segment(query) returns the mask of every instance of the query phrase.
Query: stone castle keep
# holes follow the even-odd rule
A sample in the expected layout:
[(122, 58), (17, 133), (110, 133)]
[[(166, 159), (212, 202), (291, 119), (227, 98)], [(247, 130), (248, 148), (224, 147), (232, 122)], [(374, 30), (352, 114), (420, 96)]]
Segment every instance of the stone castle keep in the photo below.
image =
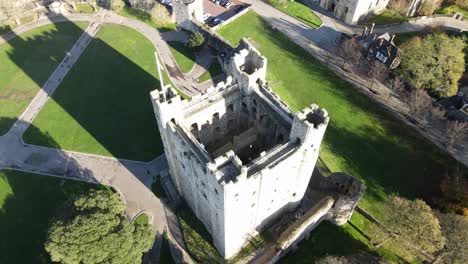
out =
[(205, 94), (194, 96), (190, 101), (182, 100), (172, 88), (167, 87), (161, 91), (153, 91), (151, 94), (155, 112), (170, 169), (171, 178), (176, 188), (213, 237), (214, 243), (222, 255), (228, 258), (234, 256), (249, 239), (284, 212), (295, 209), (304, 195), (317, 160), (322, 139), (329, 121), (327, 112), (314, 105), (295, 115), (265, 84), (267, 61), (256, 49), (243, 40), (241, 46), (246, 47), (241, 49), (225, 63), (225, 69), (228, 76), (227, 80), (209, 89)]

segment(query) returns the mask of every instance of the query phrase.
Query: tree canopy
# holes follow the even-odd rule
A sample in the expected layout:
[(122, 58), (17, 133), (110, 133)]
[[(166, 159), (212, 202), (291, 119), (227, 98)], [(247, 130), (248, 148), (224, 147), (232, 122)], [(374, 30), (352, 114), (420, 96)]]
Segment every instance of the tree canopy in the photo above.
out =
[(117, 12), (121, 11), (125, 6), (125, 4), (124, 0), (110, 0), (110, 5), (111, 9)]
[(104, 190), (92, 190), (91, 192), (77, 197), (64, 205), (50, 226), (45, 244), (45, 249), (50, 255), (52, 261), (63, 263), (120, 263), (124, 264), (141, 263), (143, 253), (151, 248), (155, 235), (154, 231), (149, 224), (138, 222), (130, 223), (124, 214), (125, 206), (116, 193)]
[(404, 79), (417, 88), (422, 88), (427, 89), (432, 93), (439, 96), (448, 96), (456, 94), (458, 87), (458, 82), (465, 71), (464, 54), (465, 43), (464, 39), (455, 37), (450, 37), (443, 33), (429, 34), (424, 38), (418, 37), (413, 38), (404, 43), (401, 47), (403, 52), (400, 72)]
[(439, 251), (444, 246), (445, 240), (442, 234), (438, 218), (433, 213), (431, 208), (423, 201), (419, 199), (414, 200), (410, 200), (396, 196), (391, 196), (386, 205), (386, 212), (384, 220), (386, 225), (394, 232), (398, 235), (397, 239), (401, 239), (405, 242), (427, 253), (434, 253)]
[(201, 33), (197, 32), (193, 34), (192, 34), (189, 39), (186, 45), (187, 45), (187, 47), (194, 49), (200, 48), (204, 43), (205, 41), (204, 37)]
[(171, 16), (169, 12), (166, 7), (161, 4), (157, 3), (155, 3), (155, 4), (151, 11), (151, 18), (153, 21), (154, 22), (160, 24), (170, 23), (171, 21)]
[(444, 249), (440, 253), (437, 259), (439, 263), (468, 263), (468, 218), (464, 216), (453, 214), (440, 214), (436, 214), (440, 220), (442, 230), (443, 234), (447, 240)]

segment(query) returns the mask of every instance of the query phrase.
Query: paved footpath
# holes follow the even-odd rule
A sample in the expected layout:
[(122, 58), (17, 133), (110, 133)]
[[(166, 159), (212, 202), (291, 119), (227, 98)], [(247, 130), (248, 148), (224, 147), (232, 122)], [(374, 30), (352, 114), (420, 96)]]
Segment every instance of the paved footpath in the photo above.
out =
[(156, 49), (165, 67), (172, 82), (187, 95), (192, 96), (199, 93), (196, 87), (192, 87), (192, 82), (186, 78), (179, 68), (175, 59), (172, 54), (168, 45), (163, 39), (158, 31), (154, 28), (143, 22), (129, 18), (121, 16), (109, 11), (103, 10), (96, 14), (72, 14), (64, 16), (59, 16), (48, 18), (44, 18), (30, 24), (27, 24), (14, 29), (13, 31), (0, 36), (0, 44), (1, 44), (23, 33), (35, 28), (53, 23), (73, 21), (83, 21), (92, 22), (99, 21), (102, 23), (109, 23), (123, 25), (134, 29), (141, 33), (152, 42), (153, 45)]
[[(209, 80), (202, 84), (198, 83), (196, 80), (202, 76), (209, 68), (213, 60), (211, 49), (206, 45), (200, 51), (195, 53), (196, 57), (196, 61), (192, 69), (187, 73), (183, 74), (187, 82), (191, 82), (190, 84), (193, 88), (199, 92), (205, 92), (207, 88), (214, 85), (213, 80)], [(175, 41), (185, 43), (188, 39), (188, 34), (183, 31), (172, 31), (168, 32), (161, 33), (163, 40), (167, 42), (171, 41)]]
[(148, 163), (118, 159), (89, 154), (79, 153), (25, 144), (22, 140), (22, 136), (29, 125), (47, 102), (50, 97), (89, 43), (99, 30), (104, 12), (100, 12), (95, 15), (80, 16), (74, 16), (70, 18), (58, 17), (45, 21), (40, 21), (36, 24), (19, 28), (15, 33), (2, 36), (3, 40), (6, 41), (32, 28), (54, 22), (60, 22), (72, 20), (77, 21), (85, 20), (92, 22), (68, 53), (11, 129), (4, 135), (0, 137), (0, 168), (12, 169), (77, 180), (108, 185), (114, 187), (123, 197), (127, 205), (127, 215), (132, 218), (142, 211), (147, 211), (152, 218), (152, 222), (156, 230), (161, 233), (167, 225), (163, 206), (161, 202), (151, 191), (151, 184), (153, 180), (153, 176), (158, 175), (160, 171), (167, 169), (167, 161), (163, 155)]
[(99, 30), (102, 24), (97, 22), (91, 22), (91, 23), (71, 49), (65, 56), (59, 65), (39, 91), (25, 110), (21, 115), (18, 120), (13, 126), (9, 133), (11, 133), (20, 136), (25, 132), (28, 126), (34, 119), (46, 103), (51, 95), (53, 94), (61, 82), (75, 63)]

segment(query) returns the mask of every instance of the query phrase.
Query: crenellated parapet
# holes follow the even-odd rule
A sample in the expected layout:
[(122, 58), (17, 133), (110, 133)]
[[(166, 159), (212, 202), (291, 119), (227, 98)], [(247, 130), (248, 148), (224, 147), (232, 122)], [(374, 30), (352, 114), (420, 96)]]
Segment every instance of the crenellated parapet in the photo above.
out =
[(293, 113), (287, 104), (267, 86), (266, 79), (267, 60), (246, 40), (242, 40), (237, 53), (230, 58), (226, 69), (227, 79), (207, 89), (205, 93), (196, 95), (189, 100), (182, 100), (172, 88), (168, 87), (160, 91), (153, 91), (151, 95), (172, 179), (178, 191), (213, 236), (214, 243), (224, 257), (229, 258), (240, 250), (249, 237), (253, 236), (283, 213), (295, 209), (299, 204), (306, 190), (319, 154), (319, 147), (324, 135), (329, 119), (327, 111), (313, 104), (299, 113)]

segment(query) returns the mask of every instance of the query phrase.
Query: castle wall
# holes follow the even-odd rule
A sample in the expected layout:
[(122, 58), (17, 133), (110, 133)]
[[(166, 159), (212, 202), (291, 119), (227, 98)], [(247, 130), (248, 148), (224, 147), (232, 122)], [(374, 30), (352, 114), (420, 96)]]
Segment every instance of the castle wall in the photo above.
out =
[(174, 132), (169, 137), (168, 142), (171, 142), (165, 148), (170, 147), (172, 154), (171, 158), (173, 166), (171, 169), (171, 177), (179, 192), (184, 198), (186, 202), (200, 221), (203, 222), (208, 231), (212, 236), (216, 245), (222, 245), (223, 238), (219, 236), (224, 234), (224, 199), (223, 188), (218, 182), (216, 178), (206, 167), (202, 162), (190, 143), (178, 132), (175, 124), (170, 124), (171, 128)]
[[(262, 84), (265, 78), (267, 60), (247, 43), (243, 43), (248, 47), (232, 57), (227, 81), (207, 90), (207, 94), (194, 96), (191, 101), (181, 100), (172, 89), (152, 92), (153, 104), (170, 169), (171, 177), (178, 191), (212, 236), (216, 247), (224, 257), (229, 258), (235, 255), (250, 238), (270, 224), (273, 220), (286, 211), (295, 209), (304, 195), (318, 157), (319, 147), (328, 123), (327, 112), (313, 105), (296, 115)], [(231, 144), (232, 151), (228, 148), (215, 151), (227, 143)]]
[(318, 0), (320, 6), (328, 10), (333, 13), (339, 18), (343, 20), (349, 24), (356, 24), (368, 15), (371, 14), (378, 14), (384, 10), (388, 4), (389, 0), (326, 0)]
[(203, 21), (203, 0), (193, 0), (193, 2), (189, 0), (172, 0), (173, 7), (172, 7), (174, 14), (175, 22), (179, 24), (183, 27), (190, 27), (192, 19), (195, 19), (199, 21)]
[(253, 175), (245, 178), (240, 177), (238, 182), (227, 184), (225, 187), (225, 204), (226, 208), (240, 208), (237, 210), (226, 210), (225, 223), (226, 236), (225, 245), (225, 256), (229, 257), (235, 255), (240, 248), (251, 238), (261, 231), (286, 211), (291, 211), (297, 207), (304, 194), (307, 187), (318, 156), (318, 149), (312, 149), (312, 147), (301, 147), (297, 146), (290, 149), (290, 155)]

